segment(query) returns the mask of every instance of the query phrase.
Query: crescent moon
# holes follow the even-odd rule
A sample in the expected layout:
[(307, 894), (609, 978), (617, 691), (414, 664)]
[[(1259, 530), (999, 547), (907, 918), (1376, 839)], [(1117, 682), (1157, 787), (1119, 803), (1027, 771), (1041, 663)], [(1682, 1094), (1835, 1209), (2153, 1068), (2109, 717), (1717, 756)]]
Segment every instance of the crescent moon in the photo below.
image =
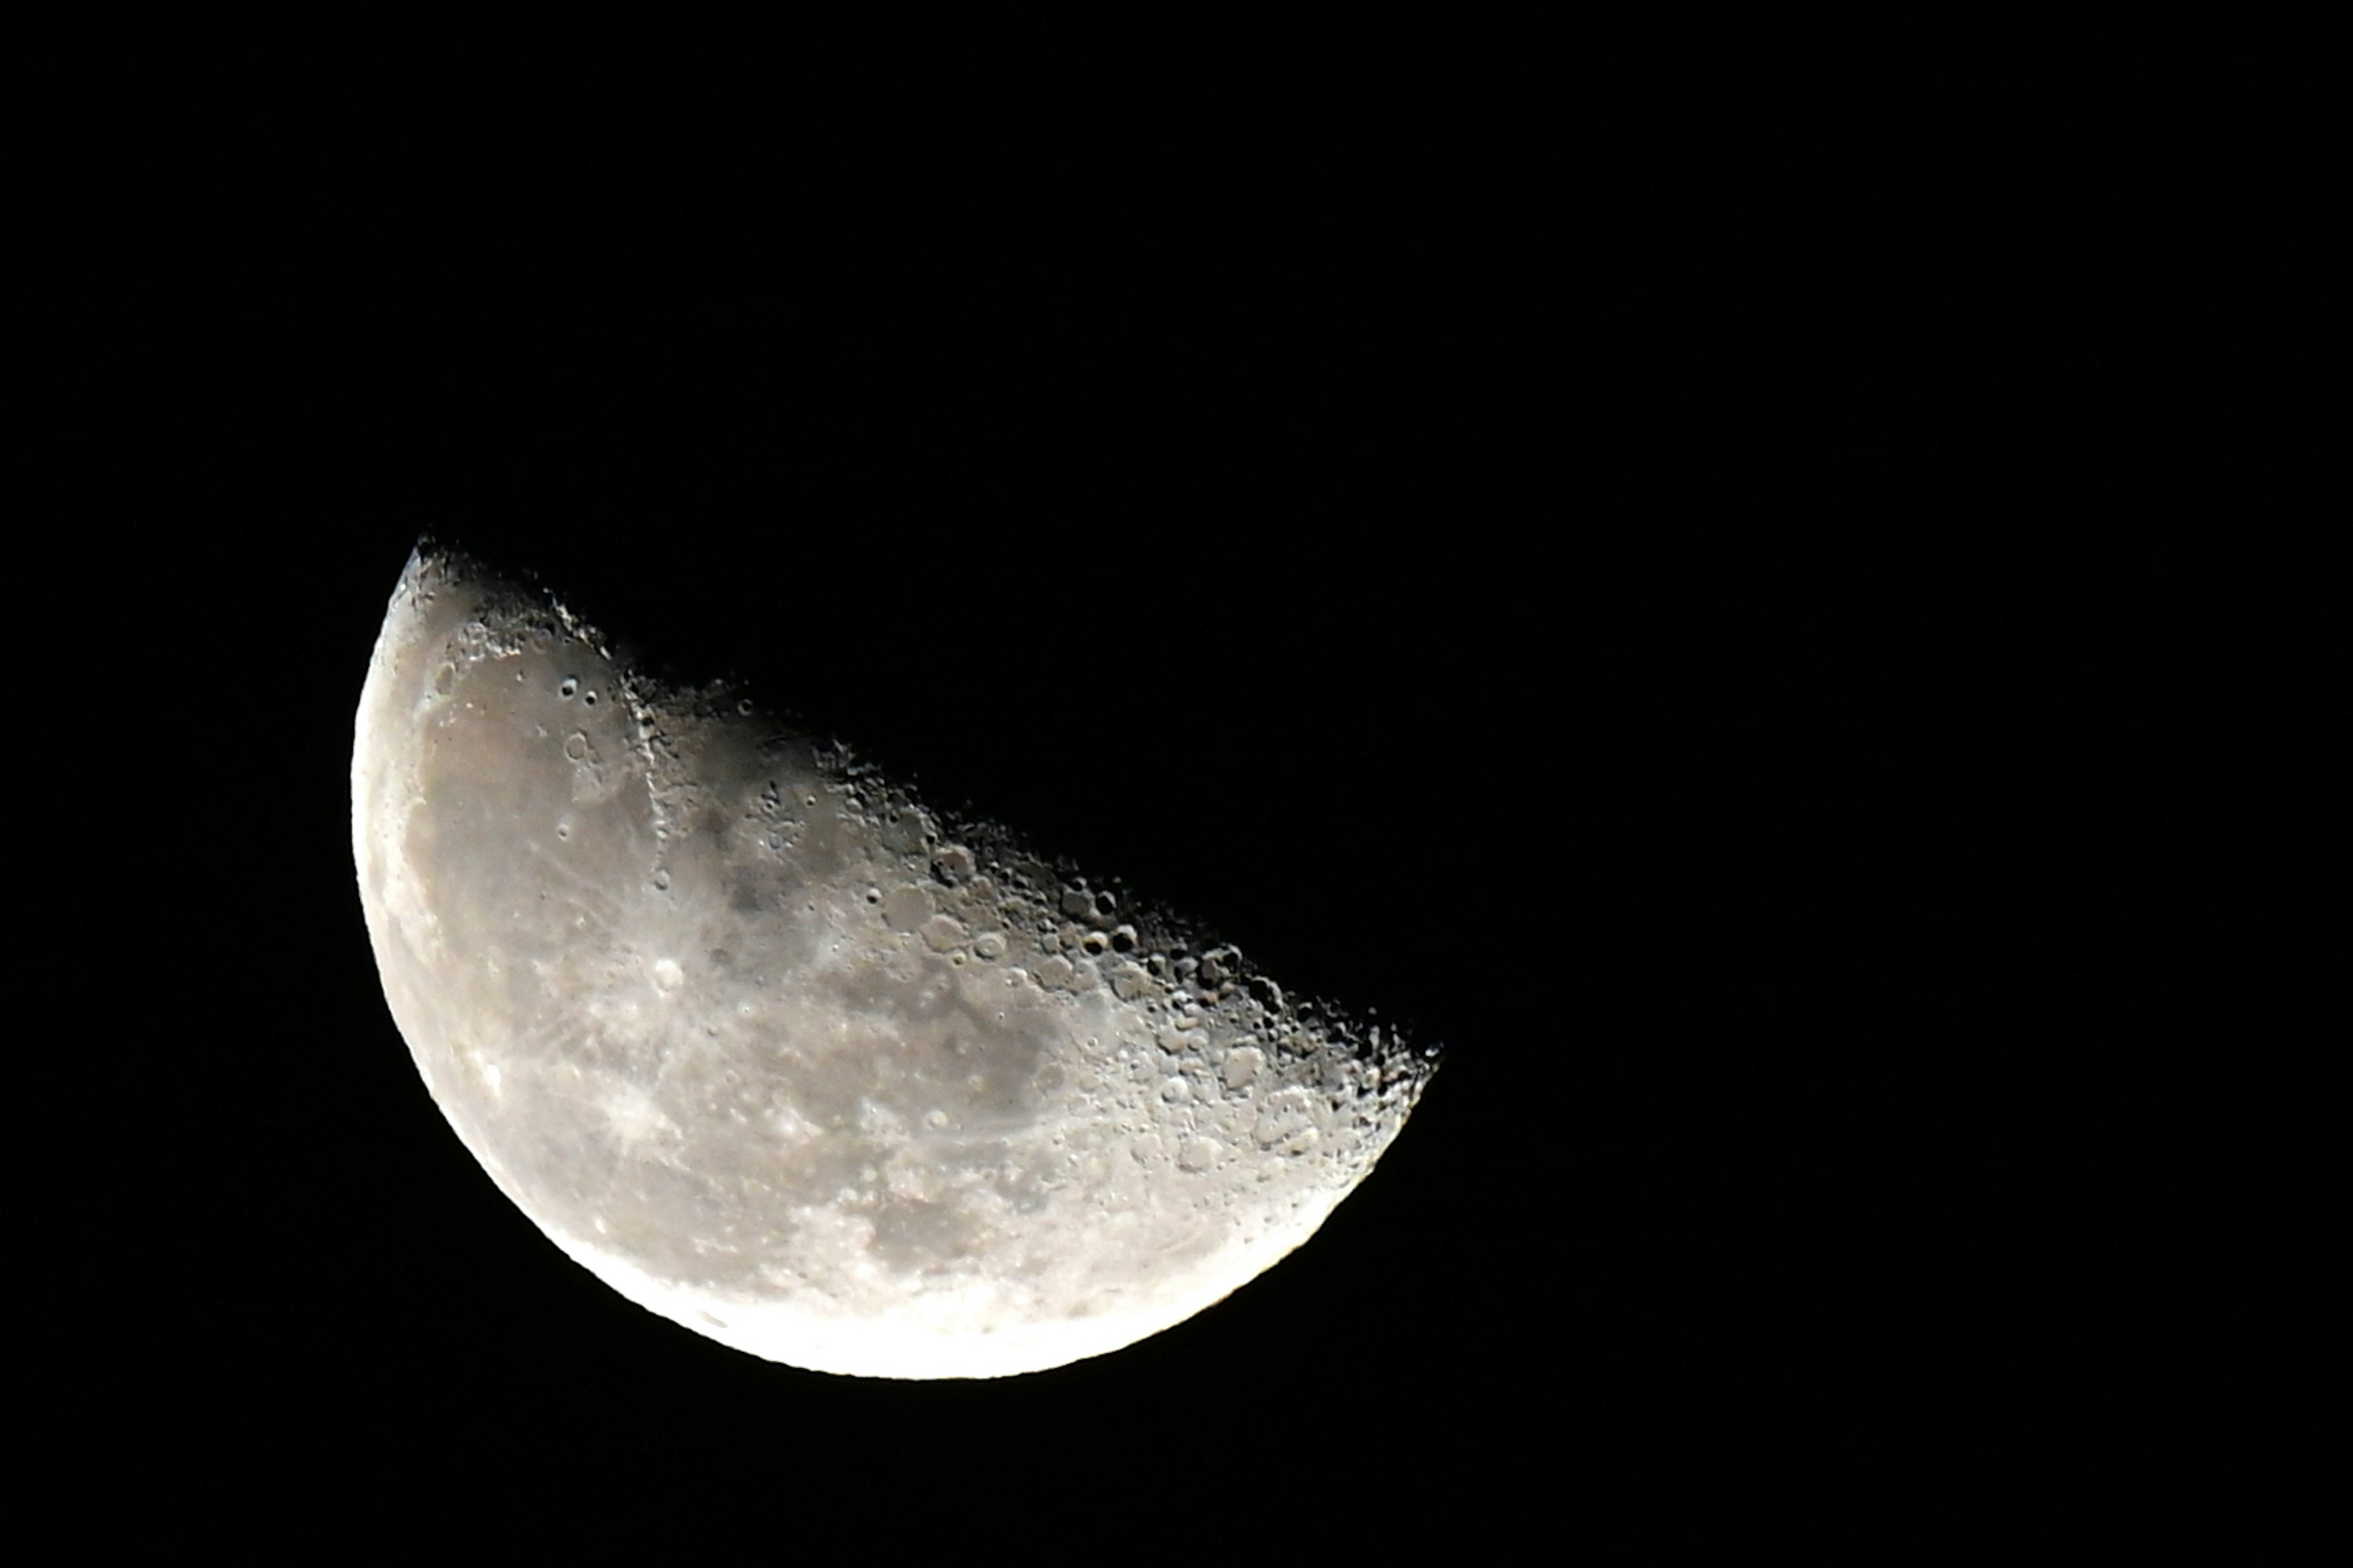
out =
[(436, 1104), (494, 1183), (562, 1250), (629, 1300), (737, 1351), (817, 1372), (890, 1378), (997, 1377), (1113, 1352), (1208, 1308), (1307, 1240), (1395, 1138), (1435, 1068), (1432, 1057), (1389, 1034), (1290, 997), (1240, 956), (1167, 913), (1124, 905), (1115, 888), (1029, 853), (1000, 826), (951, 820), (839, 746), (780, 726), (739, 695), (659, 683), (563, 605), (453, 552), (420, 545), (394, 590), (357, 711), (353, 762), (353, 836), (360, 894), (388, 1005)]

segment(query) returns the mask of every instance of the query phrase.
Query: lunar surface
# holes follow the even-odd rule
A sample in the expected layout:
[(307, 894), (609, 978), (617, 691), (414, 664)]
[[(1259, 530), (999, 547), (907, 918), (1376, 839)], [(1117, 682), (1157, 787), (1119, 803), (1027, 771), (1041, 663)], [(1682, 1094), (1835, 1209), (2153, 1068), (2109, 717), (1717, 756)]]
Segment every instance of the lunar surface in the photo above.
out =
[(997, 825), (951, 820), (845, 751), (786, 727), (744, 694), (657, 683), (556, 601), (426, 545), (397, 583), (363, 690), (353, 763), (353, 838), (360, 891), (388, 1004), (437, 1105), (501, 1190), (566, 1253), (629, 1300), (754, 1356), (828, 1373), (896, 1378), (990, 1377), (1049, 1368), (1128, 1346), (1217, 1302), (1304, 1242), (1392, 1142), (1432, 1070), (1431, 1057), (1387, 1033), (1291, 998), (1233, 950), (1021, 846)]

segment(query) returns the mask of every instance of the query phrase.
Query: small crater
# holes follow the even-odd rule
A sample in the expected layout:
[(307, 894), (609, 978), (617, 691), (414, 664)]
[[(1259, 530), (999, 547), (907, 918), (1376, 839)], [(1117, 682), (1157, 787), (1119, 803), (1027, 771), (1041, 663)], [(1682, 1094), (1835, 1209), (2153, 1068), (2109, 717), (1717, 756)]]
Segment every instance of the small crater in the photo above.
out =
[(1176, 1162), (1180, 1168), (1189, 1172), (1204, 1172), (1214, 1168), (1221, 1160), (1225, 1152), (1222, 1145), (1214, 1138), (1196, 1137), (1187, 1139), (1180, 1147)]
[(902, 931), (913, 931), (923, 924), (934, 911), (929, 896), (922, 887), (910, 884), (892, 889), (881, 900), (886, 920), (892, 929)]

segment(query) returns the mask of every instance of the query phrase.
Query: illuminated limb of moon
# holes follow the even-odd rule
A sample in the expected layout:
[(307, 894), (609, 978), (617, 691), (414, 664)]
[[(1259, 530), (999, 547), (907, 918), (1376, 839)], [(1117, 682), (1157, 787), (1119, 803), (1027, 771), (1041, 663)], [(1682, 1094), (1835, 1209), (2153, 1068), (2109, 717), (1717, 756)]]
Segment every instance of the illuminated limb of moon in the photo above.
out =
[(1398, 1132), (1431, 1066), (1396, 1039), (1296, 1005), (1226, 949), (1030, 855), (992, 826), (951, 823), (837, 748), (776, 729), (731, 694), (668, 689), (625, 665), (557, 602), (512, 587), (459, 556), (421, 549), (394, 593), (361, 700), (353, 766), (354, 846), (362, 898), (389, 1005), (438, 1106), (502, 1191), (569, 1256), (636, 1303), (740, 1351), (808, 1369), (890, 1378), (987, 1377), (1047, 1368), (1119, 1349), (1215, 1303), (1306, 1240)]

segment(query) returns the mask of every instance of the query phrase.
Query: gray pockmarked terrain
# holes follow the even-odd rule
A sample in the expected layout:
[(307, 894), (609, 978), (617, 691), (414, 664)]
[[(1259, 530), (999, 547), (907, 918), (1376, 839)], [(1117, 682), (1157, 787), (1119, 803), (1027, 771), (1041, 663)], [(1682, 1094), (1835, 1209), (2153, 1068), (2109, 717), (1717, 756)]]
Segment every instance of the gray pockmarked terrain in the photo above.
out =
[(879, 1377), (987, 1377), (1046, 1368), (1125, 1347), (1215, 1303), (1304, 1242), (1396, 1137), (1433, 1064), (1395, 1036), (1297, 1004), (1227, 947), (1032, 854), (996, 825), (953, 822), (835, 745), (785, 729), (736, 693), (658, 684), (549, 595), (516, 587), (461, 556), (424, 547), (394, 592), (361, 700), (353, 763), (353, 838), (361, 894), (388, 1004), (437, 1104), (500, 1188), (566, 1253), (631, 1300), (726, 1345), (799, 1367)]

